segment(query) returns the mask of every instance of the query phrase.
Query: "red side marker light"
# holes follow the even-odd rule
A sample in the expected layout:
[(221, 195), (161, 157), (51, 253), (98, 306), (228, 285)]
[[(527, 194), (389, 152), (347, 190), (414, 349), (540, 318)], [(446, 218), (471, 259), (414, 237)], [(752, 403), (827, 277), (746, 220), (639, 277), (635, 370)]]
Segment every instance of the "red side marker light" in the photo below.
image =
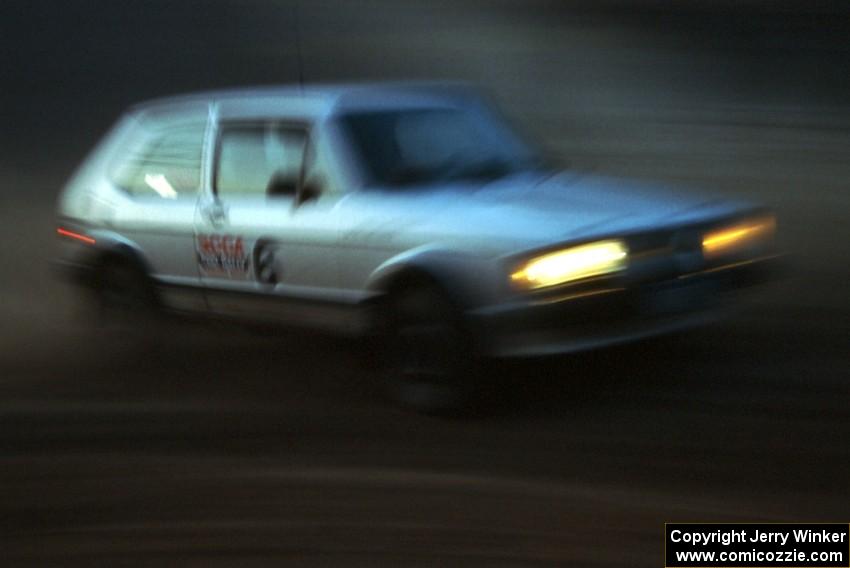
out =
[(59, 227), (56, 231), (58, 235), (74, 239), (87, 244), (94, 244), (96, 243), (95, 239), (84, 235), (67, 230), (63, 228)]

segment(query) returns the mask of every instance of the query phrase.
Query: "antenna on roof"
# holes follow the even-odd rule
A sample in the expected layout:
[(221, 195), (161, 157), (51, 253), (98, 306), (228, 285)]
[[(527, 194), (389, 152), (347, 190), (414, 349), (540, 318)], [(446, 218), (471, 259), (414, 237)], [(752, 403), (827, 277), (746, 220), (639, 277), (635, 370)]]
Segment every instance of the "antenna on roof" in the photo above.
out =
[(296, 47), (297, 70), (298, 78), (298, 84), (301, 92), (303, 93), (304, 84), (302, 51), (300, 26), (300, 0), (295, 0), (294, 5), (294, 24), (295, 28), (294, 32)]

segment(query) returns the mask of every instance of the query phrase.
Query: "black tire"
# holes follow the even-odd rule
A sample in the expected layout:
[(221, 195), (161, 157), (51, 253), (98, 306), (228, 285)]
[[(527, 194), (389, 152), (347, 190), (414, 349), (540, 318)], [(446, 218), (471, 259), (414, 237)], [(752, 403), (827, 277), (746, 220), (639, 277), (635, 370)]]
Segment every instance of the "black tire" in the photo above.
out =
[(159, 312), (154, 290), (146, 273), (139, 265), (131, 260), (119, 257), (111, 257), (104, 260), (96, 271), (94, 282), (95, 313), (98, 325), (109, 329), (123, 332), (144, 331), (157, 321)]
[(434, 285), (421, 283), (407, 286), (390, 294), (386, 303), (386, 320), (383, 335), (384, 347), (383, 372), (386, 390), (394, 401), (422, 412), (437, 414), (455, 414), (467, 409), (476, 391), (477, 373), (478, 367), (469, 335), (464, 327), (461, 315), (451, 301)]

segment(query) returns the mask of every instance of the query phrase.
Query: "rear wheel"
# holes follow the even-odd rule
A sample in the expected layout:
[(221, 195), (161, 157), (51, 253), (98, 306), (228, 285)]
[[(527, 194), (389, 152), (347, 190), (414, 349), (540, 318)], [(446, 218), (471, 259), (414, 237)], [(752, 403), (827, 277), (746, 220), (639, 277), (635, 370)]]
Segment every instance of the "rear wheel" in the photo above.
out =
[(102, 263), (96, 273), (94, 284), (95, 307), (97, 320), (100, 326), (119, 331), (143, 331), (157, 319), (158, 308), (153, 288), (147, 275), (135, 262), (121, 258), (109, 258)]
[(390, 295), (388, 302), (388, 320), (385, 331), (386, 351), (384, 375), (388, 392), (394, 400), (423, 412), (436, 413), (456, 412), (466, 408), (475, 391), (477, 365), (472, 350), (472, 343), (456, 308), (438, 288), (427, 283), (406, 287)]

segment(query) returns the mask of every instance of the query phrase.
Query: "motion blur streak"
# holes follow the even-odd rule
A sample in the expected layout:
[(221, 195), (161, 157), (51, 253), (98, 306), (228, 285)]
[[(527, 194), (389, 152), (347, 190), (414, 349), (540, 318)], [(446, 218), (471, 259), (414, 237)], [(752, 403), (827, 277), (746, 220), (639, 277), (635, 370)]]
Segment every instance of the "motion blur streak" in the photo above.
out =
[[(3, 0), (0, 4), (0, 473), (0, 563), (7, 567), (174, 566), (529, 566), (660, 567), (664, 522), (848, 521), (850, 465), (850, 190), (850, 6), (846, 1), (678, 0), (299, 0), (235, 0), (85, 0)], [(51, 277), (57, 191), (115, 117), (134, 101), (200, 89), (297, 81), (296, 14), (305, 82), (387, 79), (468, 79), (489, 89), (503, 109), (577, 170), (649, 179), (770, 204), (778, 213), (780, 248), (793, 252), (790, 276), (738, 317), (704, 330), (636, 345), (501, 369), (491, 374), (488, 411), (474, 421), (420, 417), (380, 402), (359, 350), (346, 342), (216, 326), (199, 328), (176, 323), (165, 331), (169, 342), (133, 341), (120, 333), (86, 334), (77, 301)]]

